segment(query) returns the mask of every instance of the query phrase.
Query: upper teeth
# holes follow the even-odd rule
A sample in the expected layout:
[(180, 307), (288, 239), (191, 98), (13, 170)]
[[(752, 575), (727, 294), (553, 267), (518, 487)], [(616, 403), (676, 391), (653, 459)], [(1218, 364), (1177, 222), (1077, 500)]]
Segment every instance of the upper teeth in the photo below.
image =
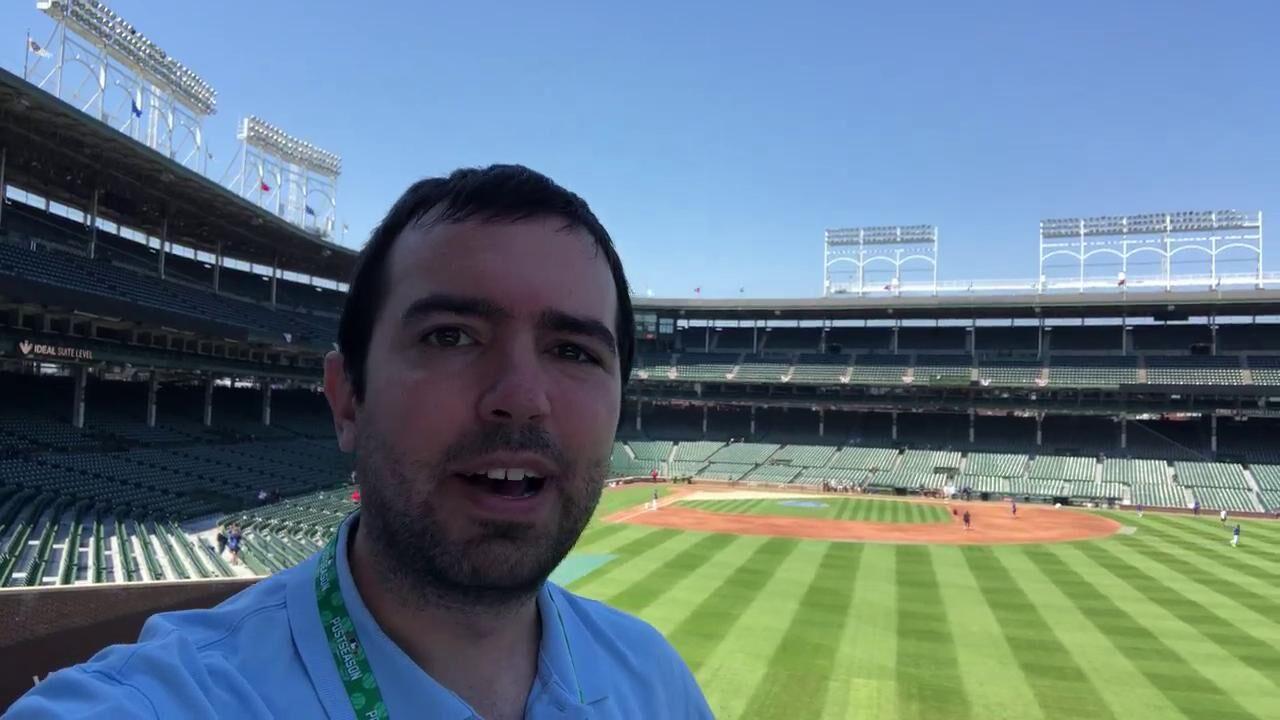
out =
[(541, 477), (532, 471), (521, 468), (493, 468), (483, 472), (490, 479), (504, 479), (510, 481), (516, 481), (523, 480), (527, 478)]

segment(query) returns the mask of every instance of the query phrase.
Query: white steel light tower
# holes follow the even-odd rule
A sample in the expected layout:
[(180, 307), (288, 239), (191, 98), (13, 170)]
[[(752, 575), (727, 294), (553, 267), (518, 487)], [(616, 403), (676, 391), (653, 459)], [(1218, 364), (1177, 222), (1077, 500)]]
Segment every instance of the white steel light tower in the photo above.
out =
[(216, 112), (216, 92), (196, 74), (145, 37), (132, 25), (97, 0), (37, 0), (36, 7), (57, 23), (48, 41), (43, 44), (28, 36), (23, 78), (183, 165), (204, 173), (208, 157), (202, 127), (204, 118)]
[[(1040, 223), (1039, 290), (1075, 290), (1081, 292), (1091, 288), (1164, 288), (1206, 286), (1212, 289), (1225, 285), (1263, 287), (1262, 213), (1220, 210), (1045, 220)], [(1158, 273), (1143, 272), (1144, 267), (1159, 264)], [(1181, 262), (1185, 269), (1175, 272), (1174, 262)], [(1051, 263), (1056, 258), (1066, 258), (1063, 262)]]
[[(914, 225), (910, 226), (882, 226), (826, 230), (825, 234), (823, 295), (854, 293), (861, 296), (868, 292), (887, 292), (898, 296), (904, 291), (926, 291), (937, 294), (937, 255), (938, 233), (935, 225)], [(902, 276), (904, 266), (912, 263), (928, 265), (931, 277), (928, 283), (904, 283)], [(879, 265), (885, 266), (885, 273), (875, 273)], [(868, 270), (878, 277), (868, 278)]]
[[(333, 234), (336, 218), (337, 180), (341, 172), (341, 157), (297, 138), (254, 116), (249, 116), (241, 121), (237, 134), (242, 146), (224, 175), (224, 183), (233, 191), (295, 224), (327, 236)], [(226, 181), (233, 170), (238, 173)]]

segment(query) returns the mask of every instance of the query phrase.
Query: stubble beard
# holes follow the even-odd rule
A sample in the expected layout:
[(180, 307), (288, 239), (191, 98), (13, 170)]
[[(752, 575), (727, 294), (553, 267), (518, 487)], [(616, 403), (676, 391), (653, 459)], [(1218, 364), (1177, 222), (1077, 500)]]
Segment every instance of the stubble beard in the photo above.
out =
[[(374, 562), (404, 601), (468, 611), (493, 612), (516, 607), (534, 595), (575, 544), (597, 506), (603, 488), (607, 458), (573, 462), (540, 428), (484, 427), (448, 447), (439, 459), (410, 459), (394, 449), (376, 430), (360, 431), (356, 461), (361, 483), (361, 510), (358, 532), (367, 533), (376, 554)], [(549, 524), (482, 519), (461, 533), (442, 516), (446, 511), (435, 500), (437, 486), (450, 480), (446, 469), (465, 459), (500, 450), (538, 452), (552, 457), (565, 474), (541, 492), (556, 492), (558, 505)]]

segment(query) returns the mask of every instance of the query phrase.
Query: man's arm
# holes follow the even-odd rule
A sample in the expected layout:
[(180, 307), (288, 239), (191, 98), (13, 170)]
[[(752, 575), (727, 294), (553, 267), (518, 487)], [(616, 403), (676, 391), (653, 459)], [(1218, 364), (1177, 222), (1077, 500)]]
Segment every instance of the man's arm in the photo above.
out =
[(159, 719), (159, 714), (149, 699), (137, 688), (110, 673), (86, 669), (81, 665), (56, 672), (40, 683), (11, 706), (4, 716), (5, 720), (47, 720), (53, 718), (72, 720), (98, 718)]

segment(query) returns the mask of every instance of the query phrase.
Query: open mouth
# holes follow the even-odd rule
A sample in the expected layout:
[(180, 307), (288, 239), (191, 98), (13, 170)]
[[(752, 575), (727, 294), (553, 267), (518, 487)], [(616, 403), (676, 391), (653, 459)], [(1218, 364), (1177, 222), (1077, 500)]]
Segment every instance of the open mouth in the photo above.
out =
[(530, 471), (518, 468), (496, 468), (483, 472), (459, 475), (463, 480), (472, 486), (499, 497), (515, 500), (535, 497), (546, 485), (546, 478), (534, 474)]

